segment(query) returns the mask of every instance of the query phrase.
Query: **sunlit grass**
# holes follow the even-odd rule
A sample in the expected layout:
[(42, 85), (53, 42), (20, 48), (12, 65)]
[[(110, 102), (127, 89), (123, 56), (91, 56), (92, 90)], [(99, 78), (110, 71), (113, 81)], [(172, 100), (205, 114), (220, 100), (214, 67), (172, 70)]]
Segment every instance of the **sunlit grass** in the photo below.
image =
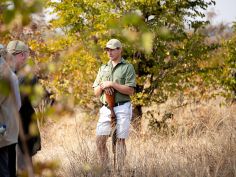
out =
[[(182, 176), (186, 177), (190, 176), (205, 177), (232, 177), (236, 176), (236, 128), (235, 105), (220, 107), (209, 104), (205, 104), (197, 105), (179, 109), (175, 111), (173, 120), (169, 122), (175, 129), (175, 133), (171, 135), (161, 134), (154, 134), (149, 131), (143, 132), (138, 132), (132, 129), (127, 144), (127, 154), (125, 167), (120, 175), (127, 176), (141, 177), (166, 176)], [(77, 114), (71, 117), (63, 119), (58, 122), (48, 122), (42, 131), (43, 139), (43, 146), (41, 151), (36, 155), (35, 160), (40, 161), (57, 160), (61, 165), (57, 172), (58, 176), (68, 177), (75, 176), (117, 176), (117, 173), (113, 170), (112, 161), (111, 142), (110, 138), (107, 144), (109, 148), (110, 156), (110, 163), (107, 169), (103, 170), (100, 166), (96, 152), (95, 135), (96, 117), (91, 117), (80, 110)]]

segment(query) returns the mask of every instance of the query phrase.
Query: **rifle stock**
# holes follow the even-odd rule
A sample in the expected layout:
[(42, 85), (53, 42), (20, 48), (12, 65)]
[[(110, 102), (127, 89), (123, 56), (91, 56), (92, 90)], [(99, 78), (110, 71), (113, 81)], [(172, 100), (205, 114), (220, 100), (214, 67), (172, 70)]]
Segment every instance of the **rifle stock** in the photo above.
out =
[(111, 124), (112, 128), (114, 128), (116, 123), (116, 116), (114, 111), (115, 101), (115, 96), (114, 91), (112, 95), (110, 95), (105, 93), (106, 100), (110, 109), (111, 113)]
[(105, 93), (106, 100), (108, 104), (109, 108), (111, 112), (111, 126), (113, 130), (111, 133), (112, 141), (112, 149), (114, 156), (114, 169), (116, 166), (116, 145), (117, 139), (116, 124), (116, 116), (114, 111), (115, 103), (115, 96), (114, 91), (112, 95), (110, 95)]

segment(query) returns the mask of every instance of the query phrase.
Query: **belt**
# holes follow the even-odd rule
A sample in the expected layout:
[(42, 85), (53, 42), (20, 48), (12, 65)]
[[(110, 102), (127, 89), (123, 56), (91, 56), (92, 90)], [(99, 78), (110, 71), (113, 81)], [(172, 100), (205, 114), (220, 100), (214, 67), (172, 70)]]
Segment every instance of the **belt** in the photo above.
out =
[[(115, 103), (115, 107), (118, 106), (120, 106), (128, 102), (130, 102), (128, 99), (127, 101), (123, 101)], [(102, 105), (104, 105), (104, 106), (108, 107), (108, 104), (107, 103)]]

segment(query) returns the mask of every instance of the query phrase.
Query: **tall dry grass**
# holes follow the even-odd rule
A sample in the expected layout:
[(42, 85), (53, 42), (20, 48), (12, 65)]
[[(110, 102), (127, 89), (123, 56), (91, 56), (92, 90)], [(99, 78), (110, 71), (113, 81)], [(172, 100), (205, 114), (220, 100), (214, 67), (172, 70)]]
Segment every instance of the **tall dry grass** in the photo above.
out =
[[(127, 141), (127, 151), (126, 164), (124, 169), (120, 175), (130, 177), (188, 177), (232, 177), (236, 176), (236, 105), (226, 106), (220, 106), (217, 102), (206, 103), (192, 105), (174, 110), (174, 118), (168, 122), (168, 127), (174, 130), (172, 134), (164, 134), (147, 131), (138, 132), (131, 128), (130, 138)], [(96, 152), (95, 137), (96, 117), (92, 117), (80, 110), (76, 115), (68, 118), (62, 119), (58, 122), (48, 121), (47, 125), (42, 129), (43, 143), (42, 149), (34, 158), (35, 161), (43, 161), (56, 160), (61, 165), (57, 172), (57, 176), (69, 177), (92, 176), (117, 176), (112, 167), (112, 163), (111, 140), (109, 139), (108, 144), (111, 162), (106, 170), (101, 169)], [(152, 106), (153, 111), (160, 111), (158, 107)], [(45, 176), (49, 175), (45, 173)]]

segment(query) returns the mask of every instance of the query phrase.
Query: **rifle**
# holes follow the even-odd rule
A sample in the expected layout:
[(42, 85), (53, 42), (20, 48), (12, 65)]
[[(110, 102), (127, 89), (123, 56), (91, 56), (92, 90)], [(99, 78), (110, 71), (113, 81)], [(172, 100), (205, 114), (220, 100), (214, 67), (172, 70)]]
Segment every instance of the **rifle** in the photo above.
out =
[(108, 104), (108, 106), (111, 112), (111, 125), (112, 131), (110, 136), (112, 137), (112, 149), (114, 156), (114, 169), (116, 165), (116, 148), (117, 138), (116, 123), (116, 116), (114, 111), (115, 103), (115, 94), (116, 93), (112, 92), (112, 95), (110, 95), (106, 93), (105, 92), (105, 97)]

